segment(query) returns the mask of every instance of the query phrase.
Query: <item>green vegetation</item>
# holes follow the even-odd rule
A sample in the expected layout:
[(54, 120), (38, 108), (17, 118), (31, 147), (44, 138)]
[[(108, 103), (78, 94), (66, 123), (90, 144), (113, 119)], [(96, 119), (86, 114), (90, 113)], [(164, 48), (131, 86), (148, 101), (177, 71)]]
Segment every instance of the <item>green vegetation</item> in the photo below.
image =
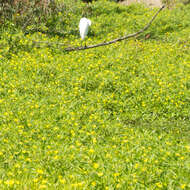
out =
[[(157, 10), (148, 8), (141, 5), (122, 6), (113, 2), (100, 1), (87, 5), (79, 2), (65, 4), (65, 11), (58, 11), (58, 15), (51, 15), (38, 26), (42, 32), (34, 32), (36, 26), (33, 22), (24, 29), (9, 18), (0, 29), (0, 154), (0, 189), (119, 189), (125, 190), (130, 189), (190, 189), (190, 183), (190, 100), (189, 96), (190, 92), (190, 6), (177, 5), (173, 10), (166, 9), (161, 12), (148, 30), (137, 38), (124, 41), (107, 46), (81, 51), (65, 52), (64, 48), (70, 46), (78, 46), (81, 42), (79, 38), (78, 25), (81, 15), (85, 15), (92, 20), (92, 27), (86, 41), (87, 45), (110, 40), (139, 30), (149, 21)], [(62, 43), (66, 46), (53, 45), (49, 47), (46, 43), (35, 44), (31, 41)]]

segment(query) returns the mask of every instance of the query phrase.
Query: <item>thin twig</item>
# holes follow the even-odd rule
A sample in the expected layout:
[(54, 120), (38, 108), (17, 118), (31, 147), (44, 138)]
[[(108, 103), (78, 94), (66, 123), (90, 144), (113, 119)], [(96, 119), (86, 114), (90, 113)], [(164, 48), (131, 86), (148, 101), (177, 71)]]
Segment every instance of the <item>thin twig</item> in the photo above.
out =
[[(127, 36), (122, 37), (115, 39), (111, 41), (101, 43), (93, 45), (88, 46), (76, 47), (68, 47), (63, 50), (67, 51), (73, 51), (82, 50), (98, 47), (112, 44), (117, 42), (120, 41), (130, 38), (134, 37), (142, 33), (149, 28), (152, 23), (160, 12), (164, 9), (165, 5), (163, 5), (152, 18), (146, 26), (142, 29), (135, 33), (127, 35)], [(32, 41), (35, 43), (46, 43), (51, 46), (52, 44), (53, 43), (43, 42), (38, 42)], [(65, 44), (57, 43), (55, 44), (58, 45), (63, 45)]]

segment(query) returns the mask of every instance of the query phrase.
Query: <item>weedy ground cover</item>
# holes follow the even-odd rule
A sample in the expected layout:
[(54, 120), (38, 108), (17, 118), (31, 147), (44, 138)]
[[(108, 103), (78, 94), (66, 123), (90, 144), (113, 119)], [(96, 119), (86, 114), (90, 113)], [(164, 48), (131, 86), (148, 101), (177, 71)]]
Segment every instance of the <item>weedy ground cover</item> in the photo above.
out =
[[(190, 155), (190, 146), (189, 141), (190, 123), (189, 119), (190, 111), (189, 97), (190, 89), (190, 21), (190, 6), (179, 6), (171, 10), (164, 10), (146, 32), (139, 37), (108, 46), (96, 48), (85, 51), (66, 52), (62, 49), (68, 46), (76, 46), (81, 44), (78, 32), (78, 23), (86, 4), (76, 4), (66, 16), (61, 11), (57, 17), (64, 20), (63, 30), (66, 36), (57, 36), (42, 32), (24, 34), (20, 28), (15, 26), (13, 22), (7, 21), (6, 28), (1, 28), (1, 34), (0, 43), (4, 45), (0, 49), (0, 174), (0, 189), (157, 189), (189, 189)], [(89, 12), (85, 13), (92, 21), (92, 27), (87, 40), (87, 45), (109, 40), (137, 31), (149, 21), (156, 10), (138, 5), (124, 6), (105, 1), (90, 3)], [(32, 44), (32, 40), (50, 42), (58, 42), (66, 45), (62, 47), (57, 45), (49, 47), (41, 42), (40, 47)], [(150, 38), (145, 39), (146, 34), (150, 34)], [(61, 29), (57, 24), (57, 30)]]

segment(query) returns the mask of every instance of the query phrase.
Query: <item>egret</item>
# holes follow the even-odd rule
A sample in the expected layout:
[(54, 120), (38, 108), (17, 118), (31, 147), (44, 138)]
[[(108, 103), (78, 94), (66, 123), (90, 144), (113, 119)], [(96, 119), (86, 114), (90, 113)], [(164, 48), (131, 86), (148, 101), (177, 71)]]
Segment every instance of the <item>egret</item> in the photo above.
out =
[(82, 40), (84, 40), (88, 33), (89, 28), (91, 25), (91, 21), (88, 19), (84, 17), (80, 19), (79, 26), (80, 35)]

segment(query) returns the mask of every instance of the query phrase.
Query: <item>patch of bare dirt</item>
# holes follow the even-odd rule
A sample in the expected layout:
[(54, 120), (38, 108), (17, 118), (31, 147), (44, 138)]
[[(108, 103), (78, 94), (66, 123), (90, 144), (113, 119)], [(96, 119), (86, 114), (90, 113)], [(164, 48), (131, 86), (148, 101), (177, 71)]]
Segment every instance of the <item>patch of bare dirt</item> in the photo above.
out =
[(121, 4), (128, 5), (132, 4), (133, 3), (143, 3), (147, 5), (148, 6), (161, 7), (162, 5), (161, 0), (124, 0), (126, 1), (122, 1)]

